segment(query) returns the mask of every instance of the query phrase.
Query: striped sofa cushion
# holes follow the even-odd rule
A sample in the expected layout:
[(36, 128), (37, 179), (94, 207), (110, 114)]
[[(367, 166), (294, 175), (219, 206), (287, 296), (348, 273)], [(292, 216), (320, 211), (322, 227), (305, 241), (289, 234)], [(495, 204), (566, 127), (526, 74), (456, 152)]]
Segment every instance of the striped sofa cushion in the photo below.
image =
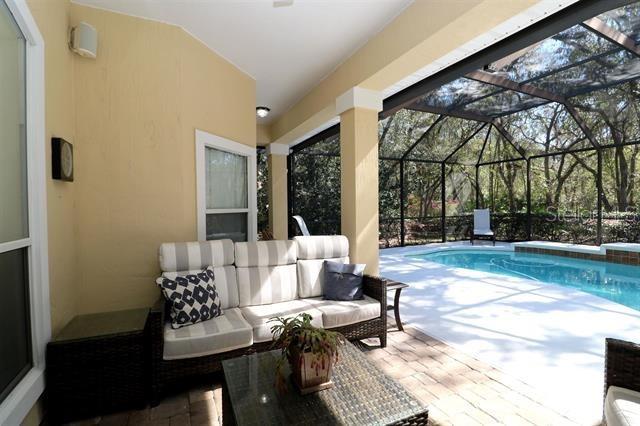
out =
[(228, 239), (218, 240), (191, 242), (165, 243), (161, 244), (159, 250), (159, 261), (162, 272), (171, 272), (193, 270), (201, 270), (208, 266), (218, 267), (219, 266), (232, 265), (234, 262), (234, 249), (232, 240)]
[(342, 263), (349, 263), (349, 257), (341, 257), (343, 258), (320, 259), (298, 260), (297, 268), (298, 293), (300, 298), (309, 298), (322, 296), (324, 293), (324, 270), (323, 265), (325, 260), (327, 260)]
[[(239, 303), (239, 299), (238, 290), (235, 267), (233, 266), (220, 266), (212, 268), (215, 274), (214, 283), (220, 299), (220, 306), (223, 310), (238, 307)], [(197, 273), (201, 272), (201, 268), (196, 270), (174, 272), (163, 272), (162, 276), (166, 278), (173, 279), (177, 276)]]
[(288, 301), (297, 299), (296, 268), (296, 264), (275, 266), (243, 267), (236, 268), (240, 302), (240, 307), (269, 304)]
[(275, 240), (271, 241), (247, 242), (239, 242), (235, 243), (235, 262), (237, 267), (248, 267), (271, 266), (294, 264), (297, 259), (295, 242), (286, 240)]
[(328, 236), (296, 236), (294, 240), (297, 246), (297, 255), (298, 259), (331, 259), (347, 257), (349, 254), (349, 243), (347, 237), (340, 235), (332, 235)]

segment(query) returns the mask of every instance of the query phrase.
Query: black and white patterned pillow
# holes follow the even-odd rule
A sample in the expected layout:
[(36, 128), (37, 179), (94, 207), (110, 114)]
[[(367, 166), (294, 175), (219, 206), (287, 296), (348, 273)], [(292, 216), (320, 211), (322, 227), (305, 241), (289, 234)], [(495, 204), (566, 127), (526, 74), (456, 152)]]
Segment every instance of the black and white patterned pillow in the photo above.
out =
[(215, 275), (212, 267), (208, 267), (200, 272), (182, 275), (178, 274), (174, 277), (160, 277), (155, 281), (161, 288), (165, 298), (172, 304), (170, 314), (172, 321), (172, 328), (177, 329), (184, 326), (190, 325), (216, 317), (223, 314), (220, 304), (220, 299), (215, 286)]

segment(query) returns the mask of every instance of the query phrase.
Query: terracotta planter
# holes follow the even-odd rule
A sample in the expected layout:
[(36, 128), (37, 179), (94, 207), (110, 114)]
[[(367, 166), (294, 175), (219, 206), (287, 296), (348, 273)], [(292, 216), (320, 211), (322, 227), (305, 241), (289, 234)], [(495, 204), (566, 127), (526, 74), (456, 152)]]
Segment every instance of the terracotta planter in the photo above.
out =
[(327, 389), (333, 386), (331, 379), (334, 357), (332, 356), (326, 356), (323, 358), (318, 358), (310, 352), (302, 353), (294, 349), (289, 360), (291, 369), (293, 382), (303, 395)]

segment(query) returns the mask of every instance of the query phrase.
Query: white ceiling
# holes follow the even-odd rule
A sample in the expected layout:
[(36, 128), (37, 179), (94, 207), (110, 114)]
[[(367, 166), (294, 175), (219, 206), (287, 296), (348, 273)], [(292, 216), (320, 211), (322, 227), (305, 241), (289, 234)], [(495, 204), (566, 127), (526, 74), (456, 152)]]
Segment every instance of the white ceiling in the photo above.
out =
[(412, 0), (75, 0), (79, 4), (86, 5), (178, 25), (255, 79), (257, 86), (257, 105), (269, 106), (273, 112), (266, 118), (258, 121), (266, 124), (290, 108), (324, 78), (356, 51), (414, 1)]

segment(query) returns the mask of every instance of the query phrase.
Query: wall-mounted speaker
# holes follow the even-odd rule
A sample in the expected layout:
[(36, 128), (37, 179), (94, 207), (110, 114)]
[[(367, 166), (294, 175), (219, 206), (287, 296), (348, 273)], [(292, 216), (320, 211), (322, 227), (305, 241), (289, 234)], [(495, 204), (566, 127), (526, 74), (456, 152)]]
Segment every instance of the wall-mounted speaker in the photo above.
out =
[(70, 41), (70, 47), (72, 51), (84, 57), (95, 59), (97, 55), (98, 37), (96, 29), (88, 23), (81, 22), (76, 27), (71, 28)]

